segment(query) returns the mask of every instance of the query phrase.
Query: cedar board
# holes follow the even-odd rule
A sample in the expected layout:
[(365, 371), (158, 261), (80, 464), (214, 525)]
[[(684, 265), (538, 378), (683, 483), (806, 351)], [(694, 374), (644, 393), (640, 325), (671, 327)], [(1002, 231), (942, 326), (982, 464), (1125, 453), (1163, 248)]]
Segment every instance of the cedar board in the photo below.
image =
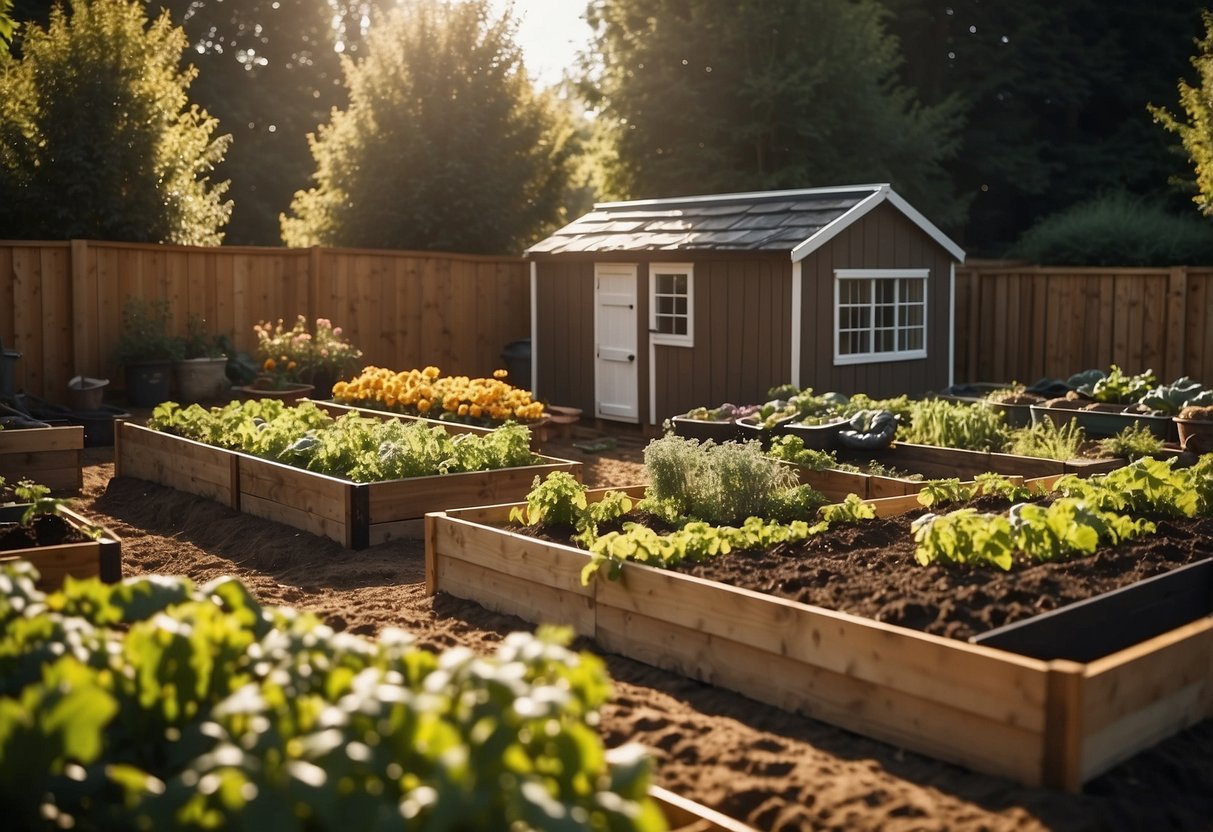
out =
[[(67, 575), (77, 579), (96, 577), (107, 583), (115, 583), (121, 580), (121, 546), (119, 538), (109, 530), (102, 528), (102, 535), (96, 540), (51, 546), (34, 547), (0, 552), (0, 562), (20, 560), (30, 561), (39, 571), (40, 578), (36, 585), (42, 591), (52, 591), (61, 587)], [(59, 506), (55, 511), (75, 528), (97, 527), (85, 517), (65, 506)]]
[(0, 475), (10, 482), (29, 479), (46, 486), (56, 493), (78, 493), (83, 487), (82, 454), (84, 446), (84, 429), (82, 425), (0, 430)]
[(404, 537), (423, 537), (426, 512), (524, 498), (536, 478), (560, 469), (580, 478), (581, 462), (541, 456), (539, 464), (493, 471), (461, 473), (360, 484), (152, 430), (129, 422), (119, 422), (115, 432), (115, 475), (136, 477), (220, 502), (228, 507), (330, 538), (352, 550)]
[(503, 531), (510, 505), (428, 514), (426, 540), (427, 584), (431, 593), (443, 591), (537, 623), (567, 623), (608, 650), (741, 693), (754, 699), (986, 773), (1009, 777), (1025, 784), (1073, 790), (1125, 758), (1213, 714), (1213, 615), (1093, 662), (1043, 661), (634, 564), (627, 564), (617, 583), (598, 573), (586, 588), (580, 585), (580, 571), (589, 558), (584, 551)]

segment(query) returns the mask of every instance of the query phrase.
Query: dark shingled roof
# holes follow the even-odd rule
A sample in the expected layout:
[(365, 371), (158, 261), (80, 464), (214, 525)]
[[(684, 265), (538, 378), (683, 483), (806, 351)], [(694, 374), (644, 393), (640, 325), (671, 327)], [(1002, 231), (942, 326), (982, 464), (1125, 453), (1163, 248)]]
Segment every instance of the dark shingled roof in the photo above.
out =
[[(596, 204), (593, 210), (527, 249), (526, 254), (718, 250), (792, 252), (820, 234), (823, 242), (834, 233), (821, 234), (834, 223), (843, 227), (887, 198), (963, 261), (963, 252), (884, 184), (845, 187), (713, 195)], [(848, 219), (843, 220), (851, 209), (856, 209)]]

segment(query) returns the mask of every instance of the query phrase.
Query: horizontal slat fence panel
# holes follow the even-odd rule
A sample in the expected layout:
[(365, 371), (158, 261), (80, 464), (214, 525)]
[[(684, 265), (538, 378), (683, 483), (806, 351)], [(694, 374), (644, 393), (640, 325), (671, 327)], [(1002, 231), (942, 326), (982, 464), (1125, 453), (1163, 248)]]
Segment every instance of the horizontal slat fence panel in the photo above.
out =
[(955, 378), (957, 382), (1033, 382), (1042, 378), (1063, 378), (1087, 368), (1105, 368), (1114, 363), (1135, 374), (1149, 368), (1166, 381), (1186, 375), (1213, 384), (1213, 334), (1208, 333), (1213, 316), (1213, 267), (1136, 268), (1090, 268), (1011, 265), (980, 265), (957, 269)]
[(330, 318), (364, 353), (364, 363), (404, 370), (434, 364), (448, 374), (487, 375), (504, 365), (499, 355), (508, 342), (530, 336), (529, 268), (523, 259), (425, 252), (241, 247), (208, 248), (75, 240), (70, 242), (0, 242), (0, 342), (21, 355), (14, 368), (14, 389), (63, 404), (68, 379), (75, 374), (109, 378), (114, 389), (123, 387), (121, 371), (112, 358), (120, 336), (122, 307), (129, 296), (169, 302), (174, 333), (184, 335), (190, 315), (203, 316), (212, 330), (229, 335), (240, 350), (255, 351), (253, 325), (263, 320), (292, 322), (296, 315)]

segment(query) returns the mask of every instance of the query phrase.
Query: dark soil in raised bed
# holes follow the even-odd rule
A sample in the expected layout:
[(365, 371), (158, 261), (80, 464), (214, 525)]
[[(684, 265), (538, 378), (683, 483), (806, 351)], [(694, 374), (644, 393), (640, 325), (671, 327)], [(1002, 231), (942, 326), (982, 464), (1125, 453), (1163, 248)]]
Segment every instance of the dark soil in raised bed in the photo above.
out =
[(66, 543), (84, 542), (89, 539), (57, 515), (42, 515), (32, 519), (29, 525), (22, 525), (18, 523), (0, 523), (0, 551), (11, 551), (29, 548), (60, 545)]
[[(834, 525), (826, 532), (796, 544), (782, 544), (768, 551), (749, 551), (678, 566), (676, 571), (721, 583), (952, 638), (962, 639), (1128, 585), (1213, 556), (1213, 518), (1154, 518), (1158, 532), (1068, 561), (1040, 563), (1021, 556), (1010, 572), (993, 566), (921, 565), (916, 560), (910, 524), (926, 510), (916, 510), (894, 517)], [(511, 530), (568, 543), (569, 530), (521, 528)], [(660, 522), (644, 514), (632, 514), (628, 519), (668, 531)], [(985, 500), (980, 510), (1004, 509), (1007, 505)]]

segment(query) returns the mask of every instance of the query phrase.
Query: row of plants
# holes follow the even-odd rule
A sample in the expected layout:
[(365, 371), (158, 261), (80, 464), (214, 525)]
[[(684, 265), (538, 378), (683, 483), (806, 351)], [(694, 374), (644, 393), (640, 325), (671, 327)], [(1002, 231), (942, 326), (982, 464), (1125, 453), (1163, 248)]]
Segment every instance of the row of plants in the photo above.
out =
[(510, 385), (507, 380), (508, 372), (503, 369), (496, 370), (491, 378), (476, 378), (465, 376), (443, 376), (439, 368), (432, 366), (419, 370), (395, 371), (374, 366), (365, 368), (351, 380), (337, 383), (332, 390), (332, 399), (338, 403), (421, 417), (481, 426), (497, 426), (509, 421), (532, 423), (542, 420), (545, 415), (543, 403), (534, 400), (530, 391)]
[[(851, 494), (842, 504), (830, 505), (808, 486), (797, 485), (788, 467), (763, 453), (757, 442), (719, 444), (666, 435), (645, 449), (645, 467), (651, 484), (636, 504), (620, 492), (610, 492), (598, 503), (588, 504), (583, 485), (557, 473), (534, 485), (525, 509), (514, 510), (511, 520), (527, 526), (574, 528), (573, 542), (592, 556), (582, 575), (583, 582), (605, 564), (614, 578), (627, 560), (672, 568), (680, 563), (803, 540), (841, 522), (855, 522), (876, 516), (872, 507)], [(971, 486), (954, 479), (931, 480), (918, 495), (918, 503), (927, 507), (966, 501), (984, 493), (1017, 503), (1008, 515), (985, 515), (969, 507), (944, 516), (929, 514), (915, 525), (921, 562), (991, 563), (1008, 570), (1017, 551), (1041, 561), (1071, 557), (1155, 530), (1145, 515), (1197, 516), (1213, 513), (1213, 458), (1210, 454), (1188, 469), (1175, 468), (1174, 460), (1140, 459), (1117, 471), (1085, 480), (1070, 476), (1060, 479), (1050, 504), (1041, 507), (1024, 501), (1041, 496), (996, 473), (981, 474)], [(656, 518), (657, 524), (628, 519), (633, 511)]]
[(648, 795), (652, 763), (638, 746), (607, 750), (595, 728), (611, 687), (601, 660), (568, 649), (569, 632), (550, 630), (509, 635), (491, 656), (456, 647), (439, 654), (422, 649), (403, 631), (387, 630), (375, 641), (330, 629), (309, 613), (259, 605), (245, 586), (226, 576), (199, 587), (183, 577), (143, 576), (112, 585), (69, 579), (61, 591), (48, 595), (35, 589), (36, 571), (25, 561), (0, 567), (0, 802), (13, 829), (343, 830), (348, 829), (575, 829), (654, 830), (666, 828), (661, 811)]
[(276, 399), (256, 399), (208, 408), (195, 404), (185, 407), (169, 401), (156, 407), (146, 425), (151, 429), (168, 432), (189, 439), (361, 483), (473, 471), (486, 471), (534, 464), (538, 458), (530, 449), (530, 429), (512, 422), (484, 434), (450, 434), (444, 427), (419, 421), (374, 418), (352, 411), (336, 418), (309, 401), (290, 406)]
[(1005, 513), (980, 512), (974, 508), (964, 508), (942, 515), (927, 513), (916, 519), (912, 527), (916, 543), (916, 557), (919, 563), (992, 564), (1009, 571), (1018, 552), (1036, 561), (1058, 560), (1090, 554), (1102, 547), (1157, 531), (1149, 516), (1195, 517), (1213, 515), (1213, 455), (1206, 455), (1190, 468), (1176, 468), (1173, 460), (1161, 461), (1147, 458), (1106, 474), (1083, 480), (1070, 474), (1054, 484), (1054, 499), (1045, 505), (1018, 502)]

